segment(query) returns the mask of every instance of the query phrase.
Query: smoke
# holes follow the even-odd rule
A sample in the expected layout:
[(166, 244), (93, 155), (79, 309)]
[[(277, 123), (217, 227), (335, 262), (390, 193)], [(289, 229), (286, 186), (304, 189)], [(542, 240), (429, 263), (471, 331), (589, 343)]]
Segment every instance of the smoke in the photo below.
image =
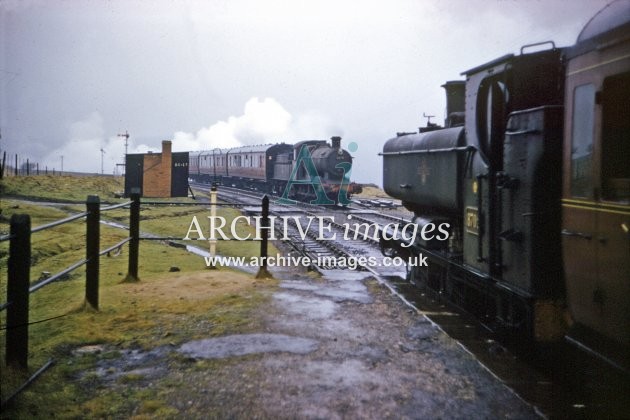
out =
[[(63, 158), (63, 171), (99, 173), (111, 174), (124, 172), (116, 166), (122, 164), (124, 160), (125, 149), (124, 140), (116, 134), (108, 137), (105, 136), (106, 129), (104, 119), (98, 111), (94, 111), (82, 119), (71, 124), (69, 128), (69, 140), (60, 147), (48, 154), (43, 160), (50, 172), (53, 168), (58, 171), (62, 169), (61, 163)], [(130, 138), (128, 153), (144, 153), (152, 148), (144, 144), (135, 145)]]
[(185, 151), (208, 150), (216, 148), (226, 148), (283, 141), (287, 143), (293, 143), (299, 140), (318, 138), (323, 139), (342, 134), (325, 115), (312, 111), (294, 117), (278, 102), (272, 98), (266, 98), (261, 100), (257, 97), (252, 97), (245, 104), (243, 114), (239, 116), (230, 116), (226, 121), (219, 121), (207, 127), (202, 128), (195, 133), (175, 132), (173, 140), (173, 151)]
[[(261, 99), (252, 96), (245, 104), (243, 114), (239, 116), (233, 116), (200, 129), (195, 133), (179, 131), (173, 135), (173, 151), (186, 151), (209, 150), (216, 148), (228, 148), (249, 145), (280, 142), (293, 143), (306, 139), (327, 139), (334, 135), (343, 135), (342, 131), (334, 126), (327, 116), (312, 110), (294, 117), (277, 101), (272, 98)], [(117, 165), (123, 163), (125, 151), (124, 139), (116, 134), (106, 137), (106, 125), (103, 117), (97, 110), (71, 124), (69, 128), (69, 139), (65, 144), (51, 152), (42, 160), (49, 169), (61, 170), (61, 160), (63, 155), (63, 171), (101, 173), (101, 163), (105, 174), (122, 173)], [(155, 145), (136, 144), (133, 137), (129, 137), (128, 153), (145, 153), (151, 150), (159, 153), (162, 139), (169, 139), (167, 135), (160, 139), (156, 139)]]
[(63, 169), (65, 171), (92, 172), (100, 172), (100, 149), (103, 145), (104, 132), (103, 125), (103, 119), (99, 112), (93, 112), (81, 120), (73, 123), (69, 126), (69, 140), (60, 147), (49, 153), (43, 160), (44, 164), (50, 170), (54, 169), (58, 171)]

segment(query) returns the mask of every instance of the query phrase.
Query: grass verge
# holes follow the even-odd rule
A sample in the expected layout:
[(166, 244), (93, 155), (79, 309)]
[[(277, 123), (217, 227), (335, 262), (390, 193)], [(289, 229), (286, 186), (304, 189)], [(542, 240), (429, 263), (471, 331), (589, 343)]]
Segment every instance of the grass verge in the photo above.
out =
[(40, 176), (6, 176), (0, 182), (0, 196), (11, 196), (39, 201), (76, 202), (85, 202), (87, 195), (99, 195), (103, 201), (117, 201), (114, 194), (124, 190), (124, 178), (111, 176), (38, 175)]
[[(0, 415), (4, 418), (61, 417), (117, 417), (135, 414), (149, 417), (174, 415), (173, 409), (160, 402), (160, 387), (148, 391), (129, 387), (126, 395), (122, 395), (96, 378), (84, 373), (95, 369), (104, 358), (117, 358), (124, 349), (150, 349), (162, 346), (177, 346), (186, 341), (204, 337), (253, 331), (259, 326), (252, 312), (267, 301), (275, 285), (273, 280), (254, 280), (251, 275), (229, 269), (207, 270), (203, 259), (183, 250), (152, 241), (142, 241), (140, 247), (140, 283), (123, 283), (127, 268), (126, 245), (120, 254), (102, 257), (100, 269), (100, 311), (93, 311), (84, 305), (85, 283), (84, 269), (80, 268), (63, 280), (45, 287), (30, 296), (30, 322), (41, 321), (29, 327), (29, 373), (6, 368), (4, 358), (5, 329), (0, 329), (0, 365), (3, 371), (0, 384), (3, 400), (31, 374), (50, 358), (56, 359), (56, 365), (44, 374), (27, 390), (19, 396), (14, 406)], [(31, 279), (36, 282), (43, 272), (54, 273), (85, 257), (85, 221), (79, 220), (74, 222), (34, 234), (32, 238)], [(202, 206), (151, 206), (142, 211), (141, 230), (163, 236), (185, 236), (193, 214), (197, 214), (200, 220), (209, 212)], [(31, 214), (33, 227), (68, 216), (67, 210), (82, 211), (81, 206), (56, 207), (11, 199), (3, 199), (0, 232), (8, 233), (8, 220), (13, 213)], [(218, 252), (224, 255), (253, 256), (259, 253), (259, 243), (230, 241), (218, 243)], [(101, 249), (118, 242), (129, 234), (124, 230), (101, 225)], [(6, 300), (6, 275), (8, 242), (0, 243), (0, 302)], [(98, 345), (109, 350), (101, 354), (77, 354), (76, 350), (89, 345)], [(128, 209), (102, 215), (124, 223), (128, 220)], [(132, 373), (120, 377), (118, 382), (132, 385), (141, 379)], [(240, 213), (232, 209), (223, 209), (221, 213), (229, 222)], [(85, 199), (86, 189), (67, 200)], [(0, 312), (0, 326), (6, 324), (6, 312)], [(251, 226), (239, 226), (241, 232), (252, 231)], [(168, 272), (175, 266), (180, 272)], [(39, 199), (53, 199), (49, 196)]]

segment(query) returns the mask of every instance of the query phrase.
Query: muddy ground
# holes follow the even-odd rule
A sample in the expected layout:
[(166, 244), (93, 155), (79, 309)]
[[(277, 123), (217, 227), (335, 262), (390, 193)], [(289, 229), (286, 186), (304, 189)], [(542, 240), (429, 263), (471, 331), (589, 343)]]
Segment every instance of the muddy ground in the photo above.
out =
[[(279, 289), (270, 290), (270, 304), (259, 308), (255, 315), (262, 321), (260, 331), (247, 334), (208, 338), (146, 351), (132, 350), (123, 352), (119, 358), (101, 360), (96, 371), (87, 373), (116, 388), (124, 395), (133, 395), (134, 388), (159, 388), (160, 406), (170, 408), (156, 413), (169, 417), (202, 418), (472, 418), (537, 418), (537, 412), (489, 372), (455, 341), (447, 336), (427, 319), (407, 306), (369, 274), (348, 271), (324, 273), (321, 277), (304, 272), (275, 271), (274, 275), (281, 280)], [(147, 410), (142, 401), (132, 402), (130, 416)], [(133, 380), (121, 381), (122, 376)]]

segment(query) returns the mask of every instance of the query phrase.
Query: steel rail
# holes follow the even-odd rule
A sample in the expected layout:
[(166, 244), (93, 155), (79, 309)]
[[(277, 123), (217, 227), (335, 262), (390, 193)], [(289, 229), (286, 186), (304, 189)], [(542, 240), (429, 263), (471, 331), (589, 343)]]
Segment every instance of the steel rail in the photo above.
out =
[[(185, 203), (165, 202), (145, 201), (140, 202), (141, 207), (143, 205), (201, 205), (209, 207), (211, 203), (207, 202)], [(262, 205), (238, 203), (216, 203), (215, 206), (222, 206), (239, 207), (243, 206), (252, 207), (262, 207)]]

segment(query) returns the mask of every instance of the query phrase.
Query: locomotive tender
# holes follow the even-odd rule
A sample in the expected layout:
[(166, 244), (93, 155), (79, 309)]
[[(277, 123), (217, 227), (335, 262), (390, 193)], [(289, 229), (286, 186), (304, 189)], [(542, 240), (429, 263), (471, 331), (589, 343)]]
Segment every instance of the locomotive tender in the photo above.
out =
[(539, 342), (563, 337), (627, 370), (630, 359), (630, 0), (619, 0), (606, 6), (583, 28), (574, 46), (557, 49), (552, 42), (547, 50), (527, 53), (534, 45), (539, 49), (547, 43), (524, 46), (519, 55), (507, 55), (462, 73), (466, 80), (446, 83), (447, 115), (444, 128), (430, 125), (416, 133), (402, 133), (386, 142), (382, 154), (385, 191), (414, 213), (413, 223), (421, 224), (449, 222), (451, 229), (449, 241), (414, 242), (411, 247), (403, 247), (400, 240), (380, 240), (384, 253), (407, 257), (420, 254), (429, 255), (429, 266), (410, 269), (409, 280), (438, 293), (501, 330), (506, 329)]
[[(242, 188), (246, 188), (276, 194), (283, 194), (288, 184), (290, 184), (289, 198), (307, 202), (319, 196), (314, 189), (315, 185), (323, 187), (323, 191), (330, 200), (337, 204), (339, 200), (339, 192), (342, 187), (346, 187), (347, 199), (353, 194), (361, 192), (360, 184), (349, 183), (349, 169), (352, 163), (352, 157), (349, 152), (341, 147), (341, 137), (331, 137), (331, 145), (324, 140), (309, 140), (299, 142), (293, 145), (282, 143), (240, 147), (228, 149), (218, 149), (189, 153), (189, 177), (197, 182), (215, 183)], [(300, 156), (304, 156), (304, 147), (307, 151), (306, 155), (316, 171), (318, 178), (314, 180), (306, 165), (300, 163)]]

